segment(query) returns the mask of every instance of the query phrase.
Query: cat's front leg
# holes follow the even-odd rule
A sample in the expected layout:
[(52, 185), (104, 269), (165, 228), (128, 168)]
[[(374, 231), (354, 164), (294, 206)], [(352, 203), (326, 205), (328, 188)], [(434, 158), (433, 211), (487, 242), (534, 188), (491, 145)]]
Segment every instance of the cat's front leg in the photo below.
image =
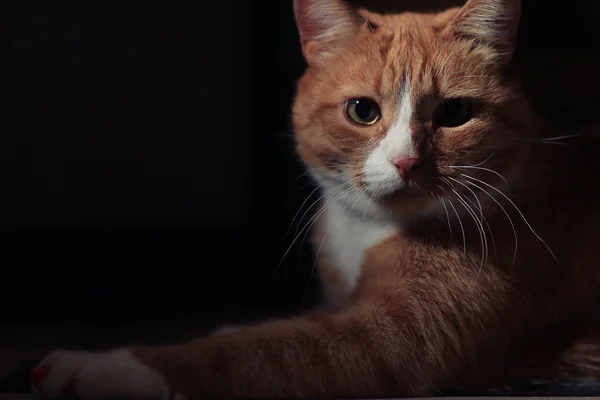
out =
[[(44, 358), (32, 372), (31, 377), (33, 391), (40, 393), (46, 397), (55, 398), (64, 396), (71, 397), (80, 397), (84, 399), (104, 399), (116, 396), (129, 399), (178, 399), (183, 397), (178, 393), (172, 392), (163, 376), (139, 360), (136, 356), (133, 349), (120, 349), (102, 353), (93, 353), (82, 351), (70, 351), (60, 350), (53, 352)], [(243, 326), (226, 325), (219, 328), (213, 335), (242, 330)]]
[[(503, 320), (482, 295), (477, 303), (463, 293), (445, 293), (450, 286), (421, 287), (419, 280), (409, 279), (405, 285), (391, 285), (388, 279), (382, 280), (375, 297), (360, 301), (338, 314), (320, 312), (297, 318), (266, 323), (227, 333), (217, 333), (184, 345), (161, 347), (139, 347), (98, 354), (67, 352), (54, 352), (40, 363), (33, 376), (34, 385), (44, 397), (57, 398), (66, 393), (84, 400), (109, 399), (248, 398), (378, 398), (433, 395), (436, 390), (454, 388), (462, 383), (478, 384), (481, 377), (493, 372), (510, 370), (510, 365), (505, 364), (509, 348), (506, 339), (517, 340), (509, 332), (518, 310), (510, 314), (510, 320)], [(477, 287), (489, 295), (494, 290), (480, 278)], [(484, 368), (470, 368), (477, 365), (485, 350), (486, 363)], [(412, 296), (415, 288), (421, 293), (433, 293), (430, 297)], [(461, 289), (467, 287), (462, 280), (456, 282)], [(485, 344), (491, 340), (495, 344), (491, 350)], [(496, 296), (489, 300), (500, 301)]]
[(503, 382), (504, 374), (513, 369), (515, 358), (510, 349), (519, 348), (519, 332), (525, 332), (531, 307), (526, 301), (527, 297), (513, 289), (493, 268), (479, 272), (478, 260), (474, 258), (474, 267), (461, 265), (456, 254), (440, 249), (437, 253), (426, 248), (403, 252), (411, 260), (388, 269), (390, 257), (386, 250), (399, 248), (403, 243), (402, 237), (372, 250), (352, 304), (338, 313), (316, 312), (302, 317), (265, 323), (226, 333), (217, 333), (183, 345), (163, 347), (140, 347), (101, 354), (62, 352), (54, 353), (41, 363), (33, 377), (40, 392), (47, 397), (57, 397), (66, 391), (75, 394), (83, 400), (106, 399), (167, 399), (179, 396), (193, 398), (377, 398), (433, 395), (437, 390), (486, 385), (493, 381)]
[(305, 317), (262, 324), (231, 333), (215, 334), (185, 345), (168, 347), (134, 348), (99, 354), (64, 352), (53, 353), (40, 363), (34, 374), (34, 385), (44, 397), (56, 398), (66, 393), (82, 399), (167, 399), (186, 396), (191, 398), (276, 397), (327, 397), (384, 396), (399, 392), (399, 385), (404, 379), (395, 379), (391, 372), (397, 370), (398, 353), (402, 348), (394, 322), (384, 310), (371, 305), (353, 308), (342, 314), (318, 313)]

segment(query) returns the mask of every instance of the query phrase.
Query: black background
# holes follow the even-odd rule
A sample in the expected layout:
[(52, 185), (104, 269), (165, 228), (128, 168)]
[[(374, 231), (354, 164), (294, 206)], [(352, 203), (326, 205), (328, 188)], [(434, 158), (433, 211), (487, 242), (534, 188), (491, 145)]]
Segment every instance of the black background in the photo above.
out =
[(88, 3), (65, 1), (61, 2), (14, 2), (2, 77), (3, 121), (0, 149), (2, 157), (0, 216), (2, 223), (2, 294), (7, 310), (21, 312), (28, 303), (34, 312), (126, 312), (131, 309), (181, 306), (242, 302), (247, 306), (260, 302), (259, 296), (246, 294), (272, 292), (279, 298), (290, 297), (287, 272), (298, 260), (288, 260), (274, 280), (270, 279), (285, 244), (281, 227), (299, 195), (291, 192), (292, 177), (302, 172), (294, 157), (288, 117), (295, 81), (304, 68), (297, 48), (292, 16), (281, 3), (270, 5), (281, 8), (281, 21), (269, 21), (249, 2), (183, 2), (175, 3), (143, 1)]
[[(236, 315), (259, 312), (263, 315), (290, 313), (312, 302), (310, 249), (299, 240), (278, 269), (277, 265), (292, 241), (295, 226), (285, 235), (294, 215), (312, 188), (294, 154), (290, 125), (290, 108), (297, 79), (305, 68), (299, 49), (290, 1), (172, 1), (132, 0), (122, 2), (40, 1), (5, 0), (2, 5), (2, 41), (0, 85), (0, 316), (4, 333), (36, 324), (40, 337), (46, 334), (39, 324), (84, 321), (102, 326), (118, 320), (159, 319), (166, 315)], [(595, 121), (598, 107), (598, 31), (596, 27), (600, 6), (594, 1), (525, 0), (519, 60), (531, 97), (541, 112), (559, 122), (574, 126)], [(363, 1), (378, 9), (385, 2), (397, 9), (437, 8), (454, 1)]]

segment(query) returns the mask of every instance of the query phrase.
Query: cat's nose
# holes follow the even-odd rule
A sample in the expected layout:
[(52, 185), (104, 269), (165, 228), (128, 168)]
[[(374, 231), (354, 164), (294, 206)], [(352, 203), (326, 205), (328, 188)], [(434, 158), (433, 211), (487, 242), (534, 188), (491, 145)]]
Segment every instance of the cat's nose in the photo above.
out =
[(392, 164), (398, 169), (403, 180), (406, 181), (408, 176), (408, 173), (418, 164), (419, 160), (418, 158), (406, 158), (400, 157), (392, 160)]

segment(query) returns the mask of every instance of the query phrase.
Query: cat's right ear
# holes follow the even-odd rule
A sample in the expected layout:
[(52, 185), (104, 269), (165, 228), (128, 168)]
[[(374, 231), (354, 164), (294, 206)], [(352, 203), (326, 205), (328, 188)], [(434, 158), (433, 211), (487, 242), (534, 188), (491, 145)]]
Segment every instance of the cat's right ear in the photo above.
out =
[(467, 0), (455, 19), (453, 29), (455, 35), (472, 41), (474, 45), (483, 44), (493, 51), (495, 60), (504, 66), (510, 61), (515, 50), (521, 13), (521, 0)]
[(294, 0), (294, 11), (299, 32), (303, 55), (309, 65), (331, 52), (343, 42), (352, 38), (359, 30), (360, 24), (358, 16), (350, 6), (344, 0)]

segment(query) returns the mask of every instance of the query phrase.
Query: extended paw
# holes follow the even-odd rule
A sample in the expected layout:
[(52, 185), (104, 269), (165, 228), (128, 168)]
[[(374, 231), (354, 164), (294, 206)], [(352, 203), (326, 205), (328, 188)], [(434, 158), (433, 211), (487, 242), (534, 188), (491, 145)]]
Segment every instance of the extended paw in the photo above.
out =
[(158, 373), (135, 359), (129, 350), (122, 349), (109, 352), (96, 354), (87, 352), (63, 351), (56, 351), (45, 357), (31, 373), (31, 380), (32, 390), (45, 398), (53, 399), (64, 398), (75, 398), (83, 400), (131, 399), (164, 400), (181, 397), (173, 396), (163, 377)]

